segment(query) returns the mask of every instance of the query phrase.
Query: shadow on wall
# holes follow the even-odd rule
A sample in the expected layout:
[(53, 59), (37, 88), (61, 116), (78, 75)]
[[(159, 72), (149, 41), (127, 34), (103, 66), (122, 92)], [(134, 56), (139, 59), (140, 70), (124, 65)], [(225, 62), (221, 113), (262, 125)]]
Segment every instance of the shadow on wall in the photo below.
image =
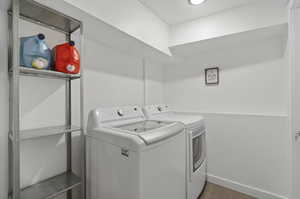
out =
[[(49, 111), (45, 112), (42, 116), (50, 115), (49, 114), (50, 111), (56, 111), (54, 109), (59, 109), (61, 104), (63, 109), (65, 103), (64, 98), (59, 99), (53, 99), (59, 93), (56, 93), (60, 90), (64, 91), (65, 87), (65, 83), (64, 81), (48, 79), (42, 79), (42, 80), (30, 77), (20, 77), (20, 105), (21, 103), (20, 114), (21, 118), (26, 117), (26, 115), (32, 113), (36, 109), (37, 109), (43, 105), (47, 107), (52, 107), (53, 110), (47, 109)], [(50, 100), (52, 99), (55, 101)]]
[(20, 146), (21, 148), (20, 152), (21, 178), (21, 187), (26, 187), (48, 178), (54, 175), (64, 172), (65, 168), (65, 159), (66, 153), (65, 146), (66, 148), (65, 141), (65, 136), (50, 136), (52, 137), (39, 138), (36, 142), (28, 141), (23, 141)]
[(6, 14), (6, 12), (9, 7), (9, 2), (11, 1), (7, 0), (1, 0), (0, 3), (0, 10), (4, 11)]
[[(175, 71), (177, 67), (186, 67), (188, 70), (180, 70), (180, 74), (176, 72), (173, 73), (176, 74), (168, 77), (168, 81), (174, 81), (182, 79), (186, 79), (198, 76), (203, 74), (205, 68), (212, 67), (221, 67), (221, 70), (229, 70), (240, 67), (243, 67), (269, 61), (283, 57), (285, 52), (286, 44), (286, 38), (279, 37), (261, 41), (256, 41), (250, 44), (244, 45), (241, 41), (241, 43), (230, 48), (224, 49), (211, 49), (211, 51), (201, 51), (196, 55), (189, 57), (185, 54), (184, 61), (173, 66), (169, 66), (170, 68), (174, 67)], [(177, 47), (172, 50), (175, 55), (180, 53), (185, 49), (180, 49), (180, 47)]]
[(120, 76), (123, 76), (131, 78), (140, 79), (142, 74), (137, 73), (136, 68), (138, 66), (142, 68), (143, 65), (142, 58), (137, 58), (123, 52), (121, 50), (115, 49), (105, 44), (91, 38), (85, 38), (85, 69), (90, 69), (99, 72), (108, 73)]
[(145, 71), (146, 79), (149, 80), (159, 83), (163, 83), (164, 75), (163, 73), (164, 69), (165, 66), (163, 64), (159, 63), (150, 62), (146, 61), (145, 66)]
[[(65, 147), (65, 135), (60, 135), (56, 136), (48, 137), (44, 138), (40, 138), (38, 142), (26, 141), (21, 143), (21, 164), (22, 188), (36, 183), (42, 180), (52, 176), (58, 173), (64, 172), (65, 168), (65, 158), (66, 154)], [(72, 151), (73, 149), (72, 158), (72, 163), (75, 165), (80, 165), (80, 158), (81, 152), (79, 147), (80, 145), (80, 137), (77, 133), (72, 138)], [(78, 167), (74, 167), (74, 172), (80, 175), (81, 171)], [(31, 154), (35, 154), (34, 156)]]

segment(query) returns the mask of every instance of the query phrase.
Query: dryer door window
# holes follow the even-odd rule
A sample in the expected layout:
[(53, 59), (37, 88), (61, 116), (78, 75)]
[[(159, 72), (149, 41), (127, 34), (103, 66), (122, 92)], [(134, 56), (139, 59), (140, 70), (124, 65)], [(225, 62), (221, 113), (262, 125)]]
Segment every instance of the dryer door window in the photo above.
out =
[(205, 158), (205, 133), (198, 135), (192, 138), (192, 145), (193, 163), (193, 172), (195, 172), (202, 164)]

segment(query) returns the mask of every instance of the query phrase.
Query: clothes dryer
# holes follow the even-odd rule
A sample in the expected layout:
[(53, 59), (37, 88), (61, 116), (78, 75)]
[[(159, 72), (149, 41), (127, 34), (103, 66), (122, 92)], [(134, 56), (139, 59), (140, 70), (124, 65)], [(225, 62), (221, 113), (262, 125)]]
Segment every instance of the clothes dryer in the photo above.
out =
[(198, 114), (181, 112), (172, 111), (167, 105), (151, 105), (143, 107), (143, 110), (148, 120), (171, 121), (178, 121), (183, 123), (186, 125), (187, 139), (187, 166), (186, 164), (187, 172), (187, 199), (197, 199), (203, 190), (206, 182), (207, 159), (206, 154), (206, 129), (203, 116)]

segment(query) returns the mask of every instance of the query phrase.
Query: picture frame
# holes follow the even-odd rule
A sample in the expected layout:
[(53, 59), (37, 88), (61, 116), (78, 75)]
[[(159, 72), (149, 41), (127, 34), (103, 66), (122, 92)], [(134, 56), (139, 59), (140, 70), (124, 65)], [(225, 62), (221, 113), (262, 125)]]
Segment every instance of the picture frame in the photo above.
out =
[(210, 68), (206, 68), (205, 71), (205, 84), (208, 85), (218, 85), (219, 83), (219, 67), (214, 67)]

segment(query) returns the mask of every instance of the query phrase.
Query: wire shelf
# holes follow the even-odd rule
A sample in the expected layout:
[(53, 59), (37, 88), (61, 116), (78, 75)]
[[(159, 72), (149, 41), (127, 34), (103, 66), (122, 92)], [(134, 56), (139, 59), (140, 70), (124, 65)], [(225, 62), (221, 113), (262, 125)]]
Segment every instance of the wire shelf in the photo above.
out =
[(20, 69), (20, 75), (26, 76), (30, 76), (43, 78), (58, 79), (70, 79), (72, 80), (77, 79), (78, 79), (82, 76), (79, 74), (69, 74), (55, 71), (47, 70), (40, 70), (21, 66)]
[(48, 199), (56, 197), (59, 195), (64, 193), (80, 185), (81, 183), (81, 179), (77, 176), (71, 172), (66, 172), (64, 173), (59, 175), (48, 179), (41, 182), (33, 185), (26, 188), (22, 189), (21, 194), (21, 199)]
[(57, 126), (40, 128), (24, 130), (20, 131), (20, 140), (26, 140), (38, 138), (49, 136), (57, 135), (62, 134), (75, 132), (81, 130), (81, 128), (73, 125), (70, 128), (64, 125), (62, 126)]

